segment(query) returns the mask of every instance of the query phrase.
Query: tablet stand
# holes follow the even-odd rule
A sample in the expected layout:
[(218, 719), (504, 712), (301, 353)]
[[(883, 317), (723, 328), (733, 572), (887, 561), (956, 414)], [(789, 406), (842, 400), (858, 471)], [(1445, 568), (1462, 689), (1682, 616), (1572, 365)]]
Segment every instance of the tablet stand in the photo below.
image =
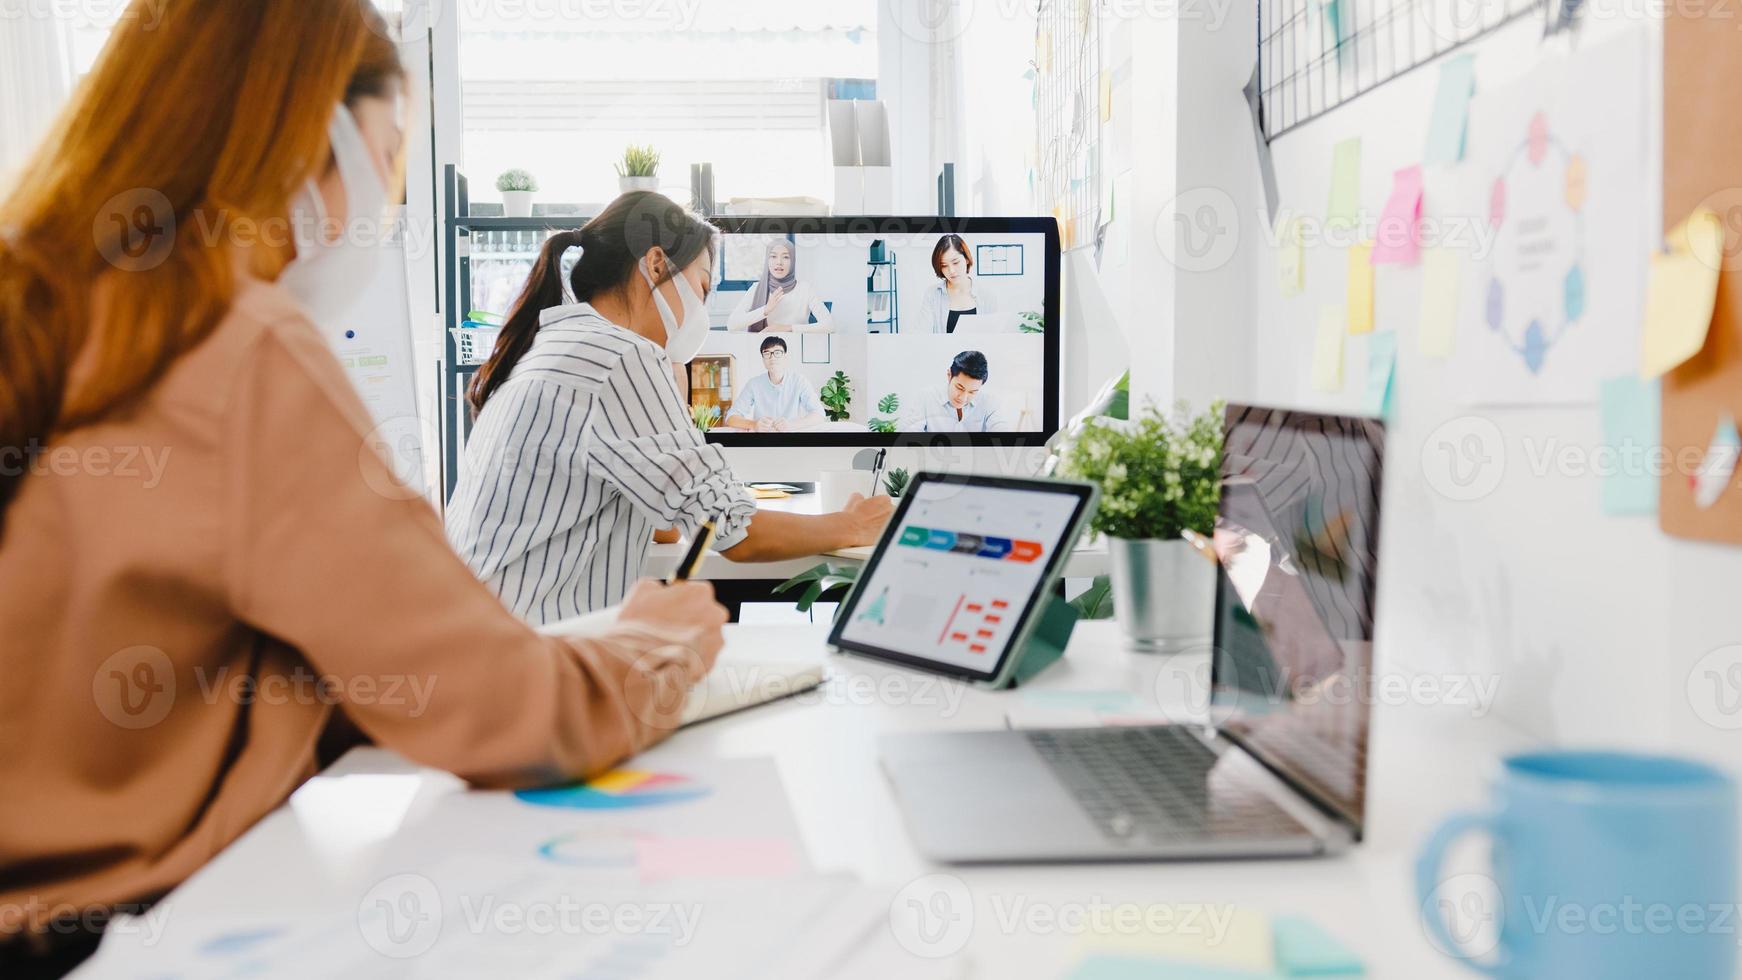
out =
[(1006, 686), (1013, 688), (1024, 684), (1063, 656), (1079, 615), (1073, 606), (1055, 592), (1049, 591), (1043, 600), (1044, 604), (1037, 614), (1039, 618), (1031, 631), (1023, 648), (1011, 652), (1019, 660)]

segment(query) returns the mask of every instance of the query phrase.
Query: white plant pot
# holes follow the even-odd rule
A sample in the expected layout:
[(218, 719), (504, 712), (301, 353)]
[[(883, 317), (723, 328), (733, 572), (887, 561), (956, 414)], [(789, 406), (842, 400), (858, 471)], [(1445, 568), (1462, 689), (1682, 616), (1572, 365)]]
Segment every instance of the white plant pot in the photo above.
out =
[(1116, 618), (1136, 649), (1148, 651), (1175, 651), (1206, 642), (1211, 635), (1216, 585), (1216, 566), (1185, 540), (1138, 540), (1109, 538), (1110, 582)]
[(514, 218), (523, 218), (530, 217), (532, 213), (534, 191), (501, 191), (506, 216)]
[(658, 176), (619, 176), (620, 193), (628, 193), (632, 191), (657, 191), (659, 187)]

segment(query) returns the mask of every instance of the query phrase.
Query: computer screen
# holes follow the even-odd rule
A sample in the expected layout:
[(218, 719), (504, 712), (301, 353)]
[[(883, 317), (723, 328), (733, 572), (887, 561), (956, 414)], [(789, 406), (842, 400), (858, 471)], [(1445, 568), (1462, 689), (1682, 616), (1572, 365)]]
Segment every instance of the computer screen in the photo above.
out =
[(1373, 420), (1233, 406), (1228, 409), (1221, 502), (1214, 540), (1222, 570), (1216, 605), (1214, 695), (1219, 730), (1283, 776), (1304, 785), (1360, 826), (1364, 813), (1366, 753), (1370, 713), (1375, 593), (1383, 427)]
[(977, 445), (1044, 441), (1057, 429), (1059, 372), (1057, 223), (1048, 219), (723, 218), (710, 312), (712, 330), (688, 372), (691, 419), (714, 440), (730, 444), (882, 445), (939, 435)]
[(849, 600), (833, 641), (840, 647), (977, 679), (996, 677), (1013, 639), (1038, 597), (1057, 556), (1075, 545), (1074, 530), (1089, 503), (1090, 490), (1076, 484), (989, 478), (925, 478), (917, 482), (864, 572), (865, 580)]

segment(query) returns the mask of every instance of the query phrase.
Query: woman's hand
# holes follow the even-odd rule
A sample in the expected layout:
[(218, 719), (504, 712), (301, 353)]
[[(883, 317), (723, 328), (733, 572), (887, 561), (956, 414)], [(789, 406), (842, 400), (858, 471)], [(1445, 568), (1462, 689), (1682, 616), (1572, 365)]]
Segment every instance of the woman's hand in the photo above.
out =
[(763, 312), (765, 317), (773, 311), (787, 294), (787, 290), (783, 287), (777, 287), (771, 290), (767, 302), (763, 308)]
[(886, 495), (876, 495), (867, 499), (858, 494), (852, 494), (843, 509), (837, 516), (848, 548), (875, 544), (881, 537), (885, 527), (894, 510), (893, 499)]
[(712, 668), (724, 643), (723, 627), (730, 617), (726, 608), (716, 601), (712, 585), (705, 582), (688, 581), (668, 585), (650, 580), (642, 580), (631, 589), (618, 616), (618, 625), (640, 625), (666, 638), (684, 654), (685, 666), (690, 669), (692, 682), (701, 678)]

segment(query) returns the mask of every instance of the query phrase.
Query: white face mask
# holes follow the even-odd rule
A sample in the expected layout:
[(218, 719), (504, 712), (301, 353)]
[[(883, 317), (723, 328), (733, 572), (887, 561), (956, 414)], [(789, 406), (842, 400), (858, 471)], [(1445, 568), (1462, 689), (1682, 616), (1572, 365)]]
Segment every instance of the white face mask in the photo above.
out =
[(360, 130), (348, 108), (340, 104), (328, 128), (331, 147), (347, 203), (347, 217), (336, 241), (327, 241), (331, 230), (324, 200), (313, 179), (293, 198), (289, 211), (298, 257), (286, 267), (278, 281), (302, 304), (318, 327), (336, 329), (336, 323), (374, 280), (384, 255), (385, 227), (384, 215), (389, 195)]
[(640, 272), (651, 288), (654, 303), (666, 331), (666, 352), (675, 364), (687, 364), (700, 352), (710, 328), (710, 322), (705, 303), (680, 271), (672, 276), (683, 307), (682, 321), (673, 312), (651, 275), (646, 258), (639, 263)]

